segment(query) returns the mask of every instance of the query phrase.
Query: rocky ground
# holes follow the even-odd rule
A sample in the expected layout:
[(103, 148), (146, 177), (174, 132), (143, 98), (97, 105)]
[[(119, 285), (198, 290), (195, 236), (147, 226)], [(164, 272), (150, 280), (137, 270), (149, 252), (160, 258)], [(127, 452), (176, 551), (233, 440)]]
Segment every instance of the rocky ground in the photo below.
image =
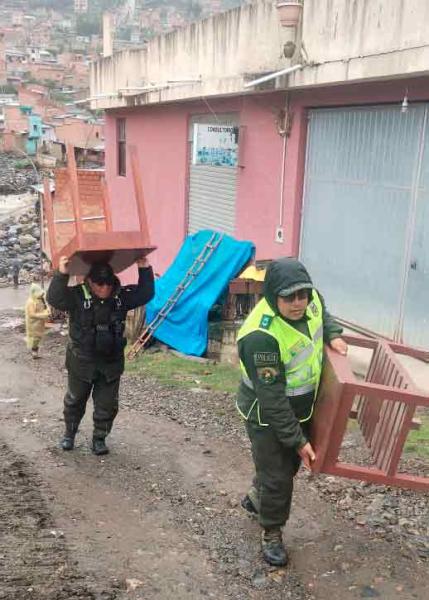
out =
[[(31, 186), (38, 183), (35, 170), (24, 156), (0, 153), (0, 284), (5, 285), (9, 284), (11, 280), (11, 269), (14, 261), (18, 259), (21, 267), (20, 276), (20, 282), (29, 282), (38, 277), (40, 270), (40, 238), (39, 213), (36, 209), (37, 201), (37, 195), (31, 190)], [(17, 168), (20, 164), (22, 168)]]
[(13, 262), (18, 260), (20, 267), (20, 282), (28, 282), (34, 279), (40, 273), (40, 237), (39, 216), (35, 206), (35, 197), (29, 197), (27, 207), (8, 217), (0, 222), (0, 279), (5, 283), (10, 281)]
[[(21, 313), (6, 311), (0, 312), (0, 441), (3, 460), (0, 469), (0, 597), (9, 600), (39, 599), (62, 600), (176, 599), (273, 599), (312, 600), (374, 598), (426, 599), (429, 528), (427, 495), (322, 476), (315, 478), (303, 472), (298, 475), (293, 516), (284, 533), (292, 556), (288, 569), (271, 569), (259, 559), (259, 526), (238, 507), (252, 472), (248, 444), (229, 395), (196, 388), (187, 390), (160, 386), (156, 381), (127, 375), (123, 379), (120, 414), (110, 440), (112, 454), (100, 460), (89, 452), (90, 413), (87, 417), (75, 451), (66, 455), (55, 447), (61, 432), (61, 399), (64, 383), (63, 355), (65, 338), (57, 332), (47, 336), (40, 361), (32, 361), (24, 351)], [(361, 456), (360, 440), (352, 433), (346, 444), (345, 452)], [(428, 470), (428, 465), (410, 457), (406, 468)]]
[(36, 185), (38, 181), (34, 168), (23, 154), (17, 153), (0, 153), (0, 195), (17, 194), (27, 192), (31, 185)]

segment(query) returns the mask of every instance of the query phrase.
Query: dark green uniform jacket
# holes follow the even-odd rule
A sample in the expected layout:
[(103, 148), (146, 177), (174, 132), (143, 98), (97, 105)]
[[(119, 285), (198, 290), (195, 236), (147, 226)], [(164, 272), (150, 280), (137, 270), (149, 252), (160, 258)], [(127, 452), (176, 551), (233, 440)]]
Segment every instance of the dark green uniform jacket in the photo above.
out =
[(92, 296), (90, 303), (86, 302), (81, 285), (68, 287), (69, 276), (55, 272), (47, 294), (47, 302), (55, 308), (69, 313), (69, 327), (70, 337), (67, 350), (66, 365), (69, 372), (84, 381), (92, 382), (96, 371), (102, 372), (108, 382), (119, 378), (124, 368), (124, 349), (126, 342), (124, 336), (126, 313), (131, 310), (145, 304), (154, 296), (154, 280), (152, 267), (139, 269), (139, 277), (137, 285), (121, 286), (117, 277), (113, 295), (105, 301)]
[[(280, 350), (277, 340), (271, 335), (258, 330), (251, 333), (241, 339), (238, 343), (239, 356), (253, 385), (253, 390), (241, 382), (238, 394), (237, 403), (241, 413), (247, 414), (256, 398), (258, 398), (262, 422), (268, 424), (275, 430), (278, 439), (285, 447), (300, 448), (307, 442), (302, 430), (299, 420), (309, 413), (313, 399), (313, 393), (288, 399), (285, 394), (285, 370), (280, 355)], [(264, 296), (273, 311), (278, 315), (277, 298), (279, 292), (296, 284), (311, 283), (311, 279), (302, 264), (295, 260), (286, 259), (273, 262), (268, 268), (264, 285)], [(319, 293), (323, 309), (323, 327), (324, 341), (328, 343), (341, 335), (342, 330), (326, 309), (323, 299)], [(309, 336), (306, 315), (298, 321), (287, 321), (290, 325), (305, 335)], [(266, 366), (277, 376), (268, 379), (258, 376)], [(256, 406), (249, 416), (249, 422), (256, 425), (259, 421)]]

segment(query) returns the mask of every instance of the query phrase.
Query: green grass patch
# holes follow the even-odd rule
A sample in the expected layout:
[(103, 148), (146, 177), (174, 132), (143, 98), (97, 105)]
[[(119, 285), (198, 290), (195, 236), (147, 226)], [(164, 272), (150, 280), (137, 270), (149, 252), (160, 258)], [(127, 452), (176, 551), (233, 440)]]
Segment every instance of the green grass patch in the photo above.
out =
[(414, 454), (423, 458), (429, 457), (429, 416), (425, 415), (421, 417), (419, 417), (421, 421), (421, 426), (419, 430), (412, 430), (409, 434), (405, 446), (405, 452)]
[(133, 374), (154, 378), (162, 384), (185, 388), (201, 388), (232, 393), (236, 392), (240, 378), (239, 367), (221, 363), (214, 364), (197, 362), (184, 358), (179, 357), (167, 352), (147, 353), (143, 352), (139, 354), (135, 360), (126, 362), (126, 372)]

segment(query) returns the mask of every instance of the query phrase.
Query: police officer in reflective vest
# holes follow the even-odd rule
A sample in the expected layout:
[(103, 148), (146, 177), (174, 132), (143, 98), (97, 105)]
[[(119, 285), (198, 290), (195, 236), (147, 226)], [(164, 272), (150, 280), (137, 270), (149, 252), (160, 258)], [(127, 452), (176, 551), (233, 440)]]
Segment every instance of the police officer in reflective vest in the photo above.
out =
[(94, 423), (92, 449), (97, 456), (109, 453), (104, 440), (111, 430), (113, 422), (118, 412), (118, 398), (120, 379), (124, 369), (124, 349), (127, 341), (124, 335), (127, 311), (146, 304), (154, 295), (154, 281), (152, 269), (144, 258), (138, 261), (138, 285), (121, 286), (110, 265), (101, 263), (93, 264), (83, 285), (69, 287), (68, 259), (62, 256), (59, 266), (59, 270), (55, 272), (47, 294), (47, 302), (55, 308), (69, 313), (69, 341), (66, 353), (66, 366), (68, 373), (68, 387), (64, 400), (65, 433), (60, 443), (63, 450), (73, 450), (76, 433), (85, 412), (87, 401), (92, 392), (94, 407), (93, 419)]
[(264, 559), (270, 564), (278, 566), (287, 564), (288, 558), (282, 537), (282, 529), (289, 516), (293, 487), (293, 479), (302, 461), (308, 469), (316, 456), (309, 440), (309, 426), (322, 369), (323, 344), (326, 343), (341, 354), (347, 354), (347, 345), (341, 338), (342, 330), (328, 313), (321, 296), (314, 288), (308, 272), (297, 259), (285, 258), (271, 262), (267, 270), (264, 286), (264, 296), (246, 319), (238, 334), (238, 346), (242, 378), (237, 398), (237, 409), (245, 420), (255, 467), (255, 477), (249, 492), (242, 500), (243, 508), (257, 515), (262, 529), (262, 550)]

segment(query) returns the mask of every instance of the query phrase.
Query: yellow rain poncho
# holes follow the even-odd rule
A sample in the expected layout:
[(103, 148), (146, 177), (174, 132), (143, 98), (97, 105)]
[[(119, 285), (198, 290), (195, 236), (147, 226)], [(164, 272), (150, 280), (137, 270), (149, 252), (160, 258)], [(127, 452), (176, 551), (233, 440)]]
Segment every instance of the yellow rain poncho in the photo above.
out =
[(44, 299), (44, 290), (37, 284), (32, 284), (30, 288), (30, 295), (25, 306), (25, 315), (26, 335), (27, 347), (30, 349), (36, 349), (38, 346), (45, 332), (45, 325), (50, 315), (50, 314)]

